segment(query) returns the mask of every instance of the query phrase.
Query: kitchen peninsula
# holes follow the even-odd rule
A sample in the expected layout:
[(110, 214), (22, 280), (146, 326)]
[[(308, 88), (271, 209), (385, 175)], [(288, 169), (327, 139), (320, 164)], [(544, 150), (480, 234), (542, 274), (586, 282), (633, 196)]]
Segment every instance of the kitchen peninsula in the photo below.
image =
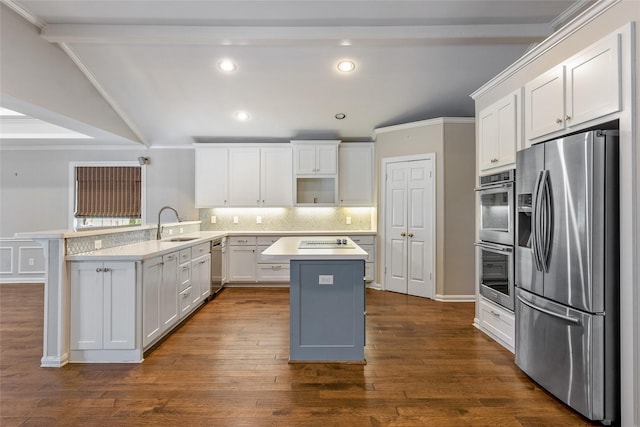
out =
[(328, 237), (292, 236), (281, 238), (263, 252), (264, 255), (279, 257), (290, 262), (290, 362), (335, 362), (364, 363), (365, 325), (365, 261), (367, 253), (347, 237)]

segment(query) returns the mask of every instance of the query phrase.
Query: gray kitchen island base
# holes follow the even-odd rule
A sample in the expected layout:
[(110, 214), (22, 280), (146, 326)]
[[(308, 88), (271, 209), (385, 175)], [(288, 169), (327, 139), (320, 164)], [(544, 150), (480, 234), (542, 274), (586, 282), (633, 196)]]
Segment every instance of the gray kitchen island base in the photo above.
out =
[(364, 276), (365, 261), (361, 259), (333, 259), (307, 260), (291, 260), (290, 268), (290, 363), (316, 362), (366, 363), (364, 356), (365, 334), (365, 293)]

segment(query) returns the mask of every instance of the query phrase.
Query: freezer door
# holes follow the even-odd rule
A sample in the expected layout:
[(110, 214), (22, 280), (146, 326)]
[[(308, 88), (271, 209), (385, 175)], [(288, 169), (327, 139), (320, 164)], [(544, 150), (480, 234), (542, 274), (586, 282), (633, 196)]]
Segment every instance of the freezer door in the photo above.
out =
[(517, 365), (536, 382), (558, 398), (588, 418), (594, 420), (605, 420), (604, 351), (604, 315), (593, 315), (568, 308), (519, 289), (516, 292), (516, 308), (515, 312), (516, 328), (515, 360)]
[(515, 285), (540, 295), (543, 293), (543, 270), (539, 269), (535, 251), (535, 227), (537, 219), (535, 212), (536, 194), (544, 165), (544, 144), (538, 144), (524, 150), (518, 151), (516, 157), (516, 225), (515, 268)]
[(605, 137), (597, 137), (595, 132), (588, 132), (545, 143), (545, 168), (548, 172), (548, 178), (546, 182), (549, 197), (548, 204), (550, 235), (546, 237), (548, 249), (547, 257), (548, 273), (545, 278), (543, 295), (550, 299), (583, 311), (592, 312), (604, 312), (604, 242), (605, 184)]

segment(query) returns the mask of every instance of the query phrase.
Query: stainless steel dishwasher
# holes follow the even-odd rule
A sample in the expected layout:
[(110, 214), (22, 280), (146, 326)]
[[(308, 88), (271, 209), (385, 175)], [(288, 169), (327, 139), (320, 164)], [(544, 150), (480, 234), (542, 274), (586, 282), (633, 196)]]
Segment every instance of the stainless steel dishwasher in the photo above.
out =
[(211, 293), (209, 299), (213, 299), (223, 288), (224, 285), (223, 280), (223, 251), (225, 244), (225, 239), (221, 239), (212, 241), (211, 246)]

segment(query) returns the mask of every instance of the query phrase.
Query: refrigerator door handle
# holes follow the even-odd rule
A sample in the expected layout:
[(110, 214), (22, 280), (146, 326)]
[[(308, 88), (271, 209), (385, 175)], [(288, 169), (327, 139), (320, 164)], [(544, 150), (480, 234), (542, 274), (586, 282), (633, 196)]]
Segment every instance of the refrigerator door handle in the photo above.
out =
[(553, 227), (553, 209), (549, 170), (544, 170), (541, 184), (543, 195), (542, 205), (544, 210), (544, 217), (543, 215), (544, 226), (541, 233), (544, 239), (541, 250), (541, 263), (546, 273), (549, 273), (549, 259)]
[(556, 318), (566, 321), (575, 325), (580, 325), (580, 320), (576, 318), (558, 313), (545, 309), (534, 304), (526, 300), (519, 295), (518, 294), (517, 298), (520, 302), (535, 310)]
[(540, 189), (542, 180), (543, 172), (539, 171), (533, 191), (532, 229), (532, 249), (537, 271), (542, 271), (542, 267), (540, 251), (540, 242), (541, 238), (540, 231), (540, 218), (541, 214), (540, 209), (540, 197), (541, 199)]

